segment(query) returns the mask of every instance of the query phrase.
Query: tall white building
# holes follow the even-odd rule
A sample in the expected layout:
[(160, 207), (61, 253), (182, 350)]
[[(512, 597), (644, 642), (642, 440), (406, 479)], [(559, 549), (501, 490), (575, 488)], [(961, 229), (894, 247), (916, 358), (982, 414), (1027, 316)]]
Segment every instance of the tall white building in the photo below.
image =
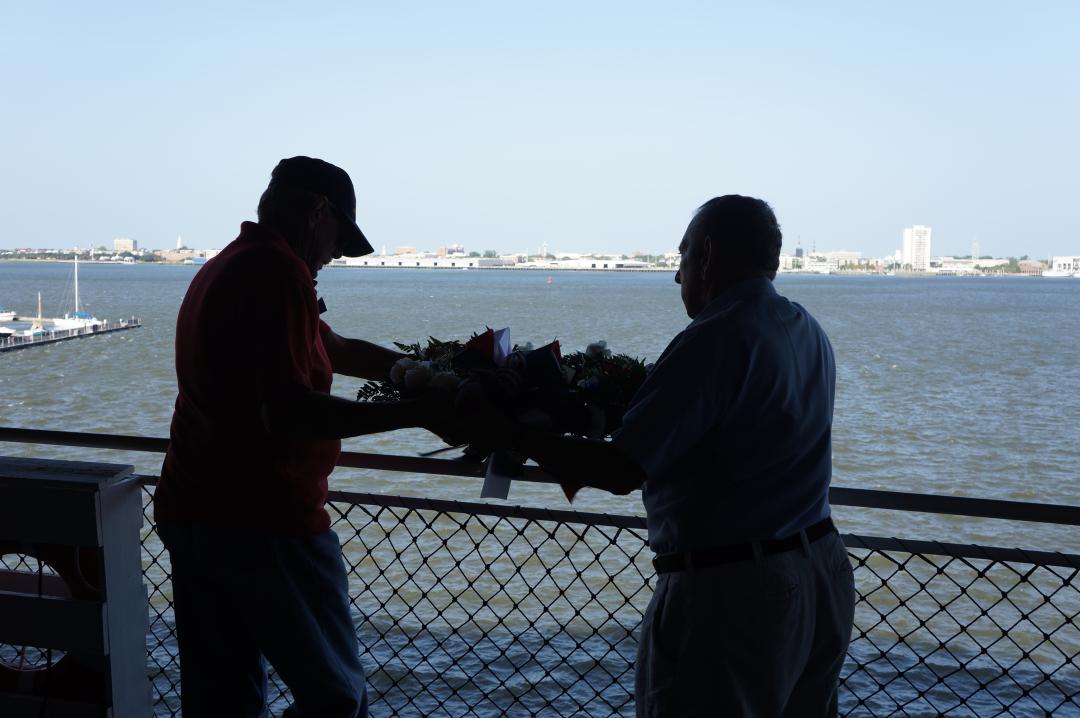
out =
[(113, 242), (114, 248), (114, 252), (135, 252), (138, 248), (138, 244), (136, 240), (128, 238), (114, 238)]
[(928, 226), (917, 225), (913, 227), (904, 229), (901, 257), (901, 264), (915, 271), (928, 271), (930, 267), (931, 245), (932, 228)]

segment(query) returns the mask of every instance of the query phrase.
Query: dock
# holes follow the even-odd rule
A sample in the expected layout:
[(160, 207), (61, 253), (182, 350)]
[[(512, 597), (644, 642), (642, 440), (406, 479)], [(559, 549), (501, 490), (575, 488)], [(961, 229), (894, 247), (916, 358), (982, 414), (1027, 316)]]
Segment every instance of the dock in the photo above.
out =
[(30, 347), (47, 345), (69, 340), (134, 329), (143, 326), (140, 319), (133, 317), (128, 319), (111, 322), (107, 321), (95, 326), (71, 329), (43, 331), (30, 335), (16, 335), (0, 337), (0, 352), (7, 352)]

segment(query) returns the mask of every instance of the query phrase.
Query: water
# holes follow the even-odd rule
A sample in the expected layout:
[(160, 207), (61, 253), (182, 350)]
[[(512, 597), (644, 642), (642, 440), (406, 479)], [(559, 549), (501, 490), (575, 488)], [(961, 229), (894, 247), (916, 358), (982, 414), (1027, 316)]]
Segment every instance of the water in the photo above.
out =
[[(836, 351), (838, 378), (834, 441), (834, 485), (1080, 505), (1077, 477), (1080, 455), (1080, 280), (782, 276), (777, 281), (778, 290), (807, 307), (827, 329)], [(652, 360), (687, 322), (671, 274), (553, 273), (525, 272), (333, 269), (324, 271), (318, 286), (330, 309), (324, 318), (340, 333), (382, 343), (465, 336), (486, 326), (511, 326), (515, 339), (540, 344), (557, 337), (570, 350), (604, 338), (612, 349)], [(144, 328), (0, 355), (0, 426), (166, 436), (175, 393), (172, 346), (177, 309), (197, 266), (80, 266), (80, 295), (88, 310), (103, 320), (139, 315)], [(837, 521), (845, 532), (1079, 552), (1080, 536), (1075, 530), (1019, 523), (835, 507)], [(41, 290), (47, 316), (70, 311), (71, 265), (0, 263), (0, 306), (31, 314)], [(332, 488), (452, 499), (479, 498), (479, 480), (341, 469), (331, 479)], [(158, 473), (160, 455), (6, 444), (0, 453), (132, 462), (141, 473)], [(345, 449), (407, 454), (439, 447), (439, 441), (422, 431), (411, 430), (345, 441)], [(641, 514), (640, 499), (584, 491), (573, 506), (582, 510)], [(524, 484), (511, 489), (513, 503), (562, 508), (567, 505), (557, 487)], [(378, 647), (369, 659), (379, 672), (425, 670), (426, 664), (398, 665), (401, 658)], [(434, 639), (419, 631), (403, 637), (403, 645), (427, 654)], [(360, 382), (339, 377), (334, 393), (351, 398)], [(971, 590), (992, 603), (998, 594), (973, 586)], [(626, 660), (599, 669), (623, 672)], [(868, 664), (865, 646), (852, 648)]]
[[(926, 278), (787, 275), (777, 279), (778, 290), (810, 309), (828, 331), (836, 352), (838, 379), (834, 440), (834, 485), (1067, 504), (1080, 504), (1077, 476), (1080, 454), (1080, 280), (1032, 278)], [(329, 309), (324, 317), (339, 333), (379, 342), (464, 337), (486, 326), (511, 326), (514, 339), (539, 344), (557, 337), (569, 350), (603, 338), (612, 349), (652, 360), (687, 322), (672, 275), (665, 273), (573, 273), (326, 269), (318, 282)], [(166, 436), (175, 393), (172, 348), (176, 312), (197, 266), (80, 265), (80, 300), (99, 319), (141, 316), (145, 328), (0, 355), (0, 426)], [(840, 508), (835, 513), (846, 531), (1080, 552), (1077, 532), (1025, 524)], [(69, 311), (71, 264), (0, 263), (0, 306), (31, 314), (40, 290), (47, 316)], [(409, 475), (339, 469), (332, 478), (333, 488), (448, 498), (479, 497), (479, 483), (471, 479)], [(345, 449), (407, 454), (439, 447), (438, 439), (414, 430), (346, 440)], [(142, 473), (158, 473), (158, 455), (7, 445), (1, 448), (6, 454), (40, 454), (130, 462)], [(641, 513), (639, 499), (585, 491), (574, 508), (617, 513)], [(565, 501), (556, 487), (523, 485), (512, 487), (511, 502), (563, 508)], [(352, 398), (360, 381), (338, 377), (334, 393)]]

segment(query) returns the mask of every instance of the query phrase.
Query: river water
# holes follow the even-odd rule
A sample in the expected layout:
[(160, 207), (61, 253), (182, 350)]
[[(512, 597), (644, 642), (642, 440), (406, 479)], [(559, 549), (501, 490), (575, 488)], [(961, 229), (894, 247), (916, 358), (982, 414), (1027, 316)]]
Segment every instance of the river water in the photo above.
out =
[[(1080, 504), (1080, 280), (1033, 278), (931, 278), (780, 275), (777, 289), (815, 314), (829, 334), (836, 352), (838, 378), (834, 436), (834, 485), (1054, 503)], [(323, 269), (318, 287), (330, 310), (323, 316), (339, 333), (380, 342), (463, 337), (486, 326), (510, 326), (514, 339), (539, 344), (556, 337), (570, 350), (603, 338), (613, 350), (654, 360), (687, 321), (671, 274), (337, 269)], [(80, 267), (81, 302), (102, 320), (139, 315), (143, 329), (0, 354), (0, 426), (166, 436), (175, 392), (172, 351), (176, 312), (197, 266), (84, 265)], [(925, 539), (957, 540), (1078, 552), (1077, 533), (1034, 526), (837, 507), (836, 513), (846, 530)], [(46, 316), (70, 311), (70, 263), (0, 263), (0, 306), (31, 315), (41, 291)], [(479, 497), (479, 486), (473, 480), (340, 469), (331, 480), (333, 488), (447, 498)], [(405, 454), (439, 447), (438, 441), (420, 430), (347, 440), (345, 448)], [(573, 507), (613, 513), (641, 513), (639, 499), (585, 491)], [(157, 455), (48, 449), (49, 454), (131, 462), (143, 473), (158, 473), (161, 459)], [(556, 487), (515, 484), (510, 502), (564, 508), (565, 501)], [(359, 381), (338, 377), (334, 392), (353, 397)], [(8, 454), (41, 453), (41, 448), (6, 444)]]
[[(1080, 280), (1023, 278), (936, 278), (781, 275), (776, 283), (780, 292), (805, 306), (825, 326), (835, 348), (838, 374), (834, 434), (834, 486), (1080, 505)], [(621, 273), (326, 269), (319, 278), (319, 289), (330, 310), (323, 317), (341, 334), (382, 342), (465, 337), (487, 326), (510, 326), (515, 341), (541, 344), (557, 337), (568, 351), (603, 338), (611, 349), (653, 360), (687, 321), (671, 273)], [(0, 354), (0, 426), (166, 437), (175, 393), (172, 350), (176, 313), (197, 266), (80, 265), (81, 300), (98, 319), (142, 318), (142, 329)], [(836, 507), (833, 512), (843, 532), (1080, 553), (1080, 533), (1065, 527)], [(71, 264), (0, 262), (0, 307), (31, 315), (40, 290), (47, 316), (70, 311)], [(472, 479), (339, 469), (331, 479), (331, 488), (388, 494), (479, 500), (480, 482)], [(5, 444), (0, 453), (133, 463), (140, 473), (159, 473), (159, 455)], [(437, 438), (412, 430), (347, 440), (345, 449), (408, 455), (439, 447)], [(640, 499), (584, 491), (572, 508), (606, 513), (641, 514)], [(566, 509), (558, 487), (522, 483), (511, 488), (510, 503)], [(337, 378), (334, 393), (354, 397), (359, 381)]]

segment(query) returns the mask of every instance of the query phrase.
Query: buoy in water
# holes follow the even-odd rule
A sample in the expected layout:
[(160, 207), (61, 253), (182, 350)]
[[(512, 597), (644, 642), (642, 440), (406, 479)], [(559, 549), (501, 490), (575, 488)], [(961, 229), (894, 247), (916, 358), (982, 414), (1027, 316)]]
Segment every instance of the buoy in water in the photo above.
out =
[(553, 277), (549, 276), (547, 278), (547, 284), (552, 284), (552, 278)]

